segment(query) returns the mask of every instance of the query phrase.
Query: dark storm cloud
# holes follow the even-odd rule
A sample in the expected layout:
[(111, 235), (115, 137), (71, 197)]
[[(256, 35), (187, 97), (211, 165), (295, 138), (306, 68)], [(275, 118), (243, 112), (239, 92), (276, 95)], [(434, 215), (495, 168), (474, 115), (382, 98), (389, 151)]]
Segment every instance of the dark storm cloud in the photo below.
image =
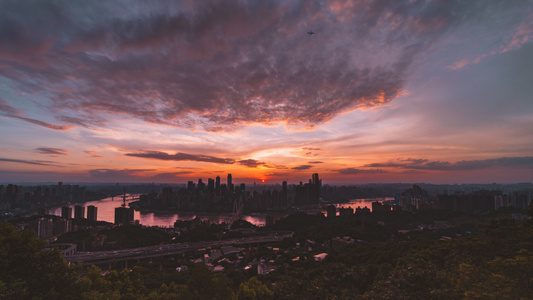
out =
[(155, 151), (146, 151), (148, 152), (134, 153), (129, 153), (125, 154), (126, 156), (146, 158), (153, 159), (169, 161), (190, 161), (207, 162), (223, 164), (231, 164), (236, 163), (234, 159), (223, 158), (219, 158), (211, 156), (203, 155), (198, 155), (183, 153), (177, 153), (172, 155), (167, 153)]
[(349, 168), (345, 168), (343, 169), (335, 170), (340, 174), (346, 175), (365, 174), (375, 174), (388, 173), (383, 170), (379, 169), (363, 169)]
[(54, 148), (42, 147), (34, 149), (39, 153), (53, 156), (64, 155), (69, 155), (68, 151), (64, 149)]
[[(325, 122), (341, 113), (355, 108), (379, 106), (388, 103), (400, 93), (406, 76), (414, 58), (424, 54), (447, 29), (464, 16), (461, 10), (469, 5), (460, 6), (454, 1), (437, 1), (428, 6), (422, 1), (289, 1), (194, 1), (189, 4), (185, 2), (139, 2), (123, 1), (87, 2), (65, 1), (5, 1), (0, 6), (0, 74), (16, 83), (18, 90), (39, 94), (55, 102), (49, 108), (57, 119), (79, 126), (103, 126), (106, 120), (93, 117), (105, 113), (131, 116), (153, 123), (218, 130), (246, 124), (285, 121), (291, 124), (313, 125)], [(315, 35), (306, 35), (307, 30), (316, 31)]]
[(291, 168), (291, 169), (296, 170), (307, 170), (313, 167), (312, 165), (302, 165), (295, 167)]
[(404, 159), (386, 163), (376, 163), (364, 165), (364, 167), (387, 168), (395, 168), (417, 170), (431, 170), (446, 171), (469, 170), (475, 170), (500, 167), (509, 168), (533, 168), (533, 157), (503, 157), (501, 158), (478, 160), (469, 160), (471, 161), (463, 160), (454, 163), (437, 161), (431, 161), (424, 159)]
[(46, 166), (55, 165), (55, 163), (53, 162), (47, 161), (29, 160), (10, 159), (4, 158), (0, 158), (0, 161), (9, 162), (19, 163), (26, 164), (37, 165), (41, 165)]

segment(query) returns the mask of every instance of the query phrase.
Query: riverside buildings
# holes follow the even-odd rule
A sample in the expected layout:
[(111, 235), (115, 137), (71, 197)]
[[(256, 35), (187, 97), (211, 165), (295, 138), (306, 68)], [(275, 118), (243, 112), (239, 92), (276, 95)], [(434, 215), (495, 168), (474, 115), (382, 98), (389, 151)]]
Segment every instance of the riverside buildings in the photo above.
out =
[(188, 181), (187, 188), (183, 188), (173, 191), (171, 187), (164, 187), (159, 194), (154, 192), (146, 194), (140, 196), (139, 203), (140, 208), (151, 209), (205, 210), (206, 211), (224, 211), (231, 212), (237, 206), (243, 206), (244, 211), (253, 212), (257, 212), (271, 210), (283, 210), (294, 207), (313, 205), (318, 205), (320, 198), (320, 190), (322, 182), (317, 173), (314, 173), (308, 183), (296, 185), (288, 185), (286, 181), (272, 189), (258, 191), (258, 190), (249, 191), (244, 183), (235, 185), (231, 174), (228, 174), (226, 184), (220, 183), (220, 175), (214, 180), (209, 177), (207, 185), (200, 178), (196, 184), (192, 181)]

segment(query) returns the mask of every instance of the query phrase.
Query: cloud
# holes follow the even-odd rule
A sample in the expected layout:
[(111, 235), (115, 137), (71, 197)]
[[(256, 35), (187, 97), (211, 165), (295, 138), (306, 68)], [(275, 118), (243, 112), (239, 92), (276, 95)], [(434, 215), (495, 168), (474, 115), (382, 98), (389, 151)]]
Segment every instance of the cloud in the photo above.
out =
[(101, 158), (104, 156), (98, 155), (99, 154), (95, 151), (85, 151), (83, 152), (89, 155), (89, 157), (94, 158)]
[(379, 169), (364, 169), (348, 168), (345, 168), (336, 170), (339, 174), (347, 175), (364, 174), (376, 174), (387, 173), (386, 171)]
[(223, 164), (231, 164), (235, 163), (235, 159), (223, 158), (219, 158), (211, 156), (203, 155), (198, 155), (183, 153), (177, 153), (172, 155), (163, 152), (153, 151), (146, 151), (148, 152), (134, 153), (129, 153), (125, 154), (126, 156), (146, 158), (153, 159), (169, 161), (190, 161), (207, 162)]
[(301, 148), (304, 150), (313, 151), (319, 151), (323, 149), (319, 148), (305, 147)]
[(0, 112), (2, 112), (7, 116), (20, 116), (23, 114), (18, 109), (11, 107), (13, 106), (8, 105), (6, 101), (1, 98), (0, 99)]
[(295, 167), (291, 168), (291, 169), (296, 170), (307, 170), (313, 167), (312, 165), (302, 165)]
[(0, 98), (0, 112), (3, 112), (4, 116), (18, 119), (37, 125), (56, 130), (60, 130), (62, 131), (71, 129), (74, 126), (62, 125), (56, 125), (46, 122), (30, 118), (24, 117), (23, 113), (19, 110), (8, 105), (4, 100)]
[(189, 171), (182, 171), (180, 172), (175, 172), (159, 173), (153, 176), (152, 175), (153, 180), (160, 181), (165, 180), (170, 181), (181, 178), (181, 175), (187, 175), (193, 173)]
[(492, 56), (498, 54), (505, 53), (512, 50), (516, 50), (520, 48), (525, 44), (533, 40), (533, 20), (529, 20), (520, 23), (513, 29), (514, 33), (510, 34), (502, 41), (500, 46), (496, 49), (484, 54), (480, 55), (474, 59), (464, 58), (446, 67), (451, 70), (459, 70), (471, 64), (476, 64), (487, 57)]
[(63, 125), (56, 125), (46, 122), (30, 118), (23, 117), (17, 116), (9, 116), (11, 117), (19, 119), (36, 125), (42, 126), (47, 128), (56, 130), (65, 131), (70, 129), (74, 127), (73, 126)]
[(173, 181), (180, 178), (180, 175), (190, 174), (191, 172), (187, 171), (173, 172), (159, 173), (153, 174), (153, 172), (157, 170), (151, 169), (95, 169), (89, 171), (90, 177), (95, 180), (105, 181), (134, 182), (162, 181)]
[(54, 148), (40, 147), (35, 149), (38, 153), (52, 156), (65, 155), (69, 155), (68, 151), (64, 149)]
[(117, 179), (132, 178), (136, 178), (140, 177), (139, 175), (145, 172), (150, 172), (155, 170), (152, 169), (94, 169), (89, 171), (89, 175), (94, 178), (101, 179), (112, 180)]
[(48, 161), (30, 160), (9, 159), (6, 158), (0, 158), (0, 161), (10, 162), (26, 164), (37, 165), (41, 165), (46, 166), (55, 165), (55, 162)]
[[(149, 122), (189, 128), (200, 128), (217, 131), (255, 123), (269, 124), (282, 121), (292, 125), (314, 125), (326, 122), (340, 114), (353, 109), (385, 105), (402, 93), (404, 83), (414, 59), (424, 55), (449, 27), (463, 16), (453, 1), (432, 5), (424, 5), (420, 2), (392, 0), (366, 3), (305, 1), (277, 2), (238, 1), (222, 2), (217, 1), (169, 2), (133, 3), (119, 0), (87, 5), (80, 1), (35, 2), (32, 6), (14, 0), (3, 5), (4, 17), (0, 21), (0, 62), (7, 67), (0, 68), (0, 74), (15, 83), (14, 89), (37, 94), (53, 102), (48, 108), (55, 118), (77, 126), (94, 127), (104, 126), (106, 119), (93, 117), (108, 114), (129, 116)], [(31, 119), (22, 119), (39, 125), (65, 131), (69, 126), (58, 126)], [(312, 29), (317, 33), (311, 37), (305, 33)]]
[(263, 162), (258, 161), (254, 159), (244, 159), (246, 160), (242, 160), (236, 161), (240, 164), (246, 166), (250, 168), (256, 168), (260, 166), (265, 165), (265, 163)]
[(424, 159), (414, 159), (410, 158), (406, 159), (400, 159), (396, 161), (385, 163), (375, 163), (364, 165), (364, 167), (389, 168), (409, 169), (416, 170), (425, 170), (448, 171), (474, 170), (503, 167), (506, 168), (533, 168), (533, 157), (501, 157), (501, 158), (478, 160), (463, 160), (452, 163), (444, 161), (431, 161)]
[(311, 164), (315, 164), (324, 163), (321, 161), (310, 161), (307, 163)]

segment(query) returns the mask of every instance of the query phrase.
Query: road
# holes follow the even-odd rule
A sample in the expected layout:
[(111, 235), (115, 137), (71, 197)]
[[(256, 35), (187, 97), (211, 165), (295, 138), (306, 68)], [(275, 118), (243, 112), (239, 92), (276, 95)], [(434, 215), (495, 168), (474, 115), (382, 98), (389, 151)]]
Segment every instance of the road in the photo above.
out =
[(180, 254), (187, 251), (196, 250), (209, 247), (213, 248), (217, 248), (225, 246), (252, 244), (269, 243), (282, 241), (283, 239), (292, 237), (293, 232), (276, 232), (267, 235), (255, 236), (216, 241), (209, 241), (182, 243), (168, 244), (110, 251), (84, 252), (80, 252), (70, 256), (65, 257), (68, 262), (91, 264), (101, 264), (122, 261), (143, 259)]

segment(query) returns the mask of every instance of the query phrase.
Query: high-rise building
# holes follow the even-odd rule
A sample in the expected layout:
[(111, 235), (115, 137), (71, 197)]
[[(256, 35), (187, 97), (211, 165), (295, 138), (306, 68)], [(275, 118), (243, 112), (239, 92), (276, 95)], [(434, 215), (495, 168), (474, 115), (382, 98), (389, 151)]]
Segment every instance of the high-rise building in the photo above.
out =
[(72, 220), (64, 219), (60, 220), (54, 221), (53, 226), (53, 235), (58, 236), (64, 233), (72, 231)]
[(336, 217), (337, 211), (336, 212), (336, 207), (334, 205), (330, 205), (326, 207), (326, 213), (328, 218), (331, 218)]
[(312, 173), (312, 184), (317, 185), (321, 185), (321, 180), (320, 182), (318, 173), (314, 173), (313, 175)]
[(161, 207), (165, 208), (171, 205), (173, 196), (172, 188), (170, 187), (163, 187), (162, 191), (160, 195), (161, 205)]
[(81, 219), (85, 218), (85, 207), (78, 205), (77, 204), (74, 208), (74, 218), (77, 219)]
[(227, 186), (230, 191), (233, 191), (234, 190), (232, 180), (232, 176), (233, 175), (229, 174), (227, 176)]
[(221, 184), (220, 180), (220, 176), (217, 176), (215, 180), (215, 188), (217, 192), (220, 190), (220, 186)]
[(91, 221), (97, 221), (97, 207), (91, 205), (87, 207), (87, 219)]
[(115, 209), (115, 224), (123, 224), (121, 225), (129, 224), (133, 223), (134, 217), (134, 210), (133, 208), (123, 207), (118, 207), (116, 208)]
[(294, 203), (296, 205), (302, 205), (317, 204), (319, 203), (320, 195), (321, 182), (317, 173), (315, 173), (309, 181), (309, 183), (303, 184), (301, 181), (299, 186), (294, 187), (295, 194)]
[(213, 179), (209, 177), (208, 182), (207, 188), (208, 192), (213, 192), (215, 189), (215, 183)]
[(61, 209), (61, 218), (66, 219), (71, 219), (72, 217), (72, 208), (68, 206), (63, 206)]
[(37, 237), (40, 238), (49, 239), (53, 237), (53, 222), (51, 219), (43, 218), (39, 218), (33, 226), (37, 233)]

